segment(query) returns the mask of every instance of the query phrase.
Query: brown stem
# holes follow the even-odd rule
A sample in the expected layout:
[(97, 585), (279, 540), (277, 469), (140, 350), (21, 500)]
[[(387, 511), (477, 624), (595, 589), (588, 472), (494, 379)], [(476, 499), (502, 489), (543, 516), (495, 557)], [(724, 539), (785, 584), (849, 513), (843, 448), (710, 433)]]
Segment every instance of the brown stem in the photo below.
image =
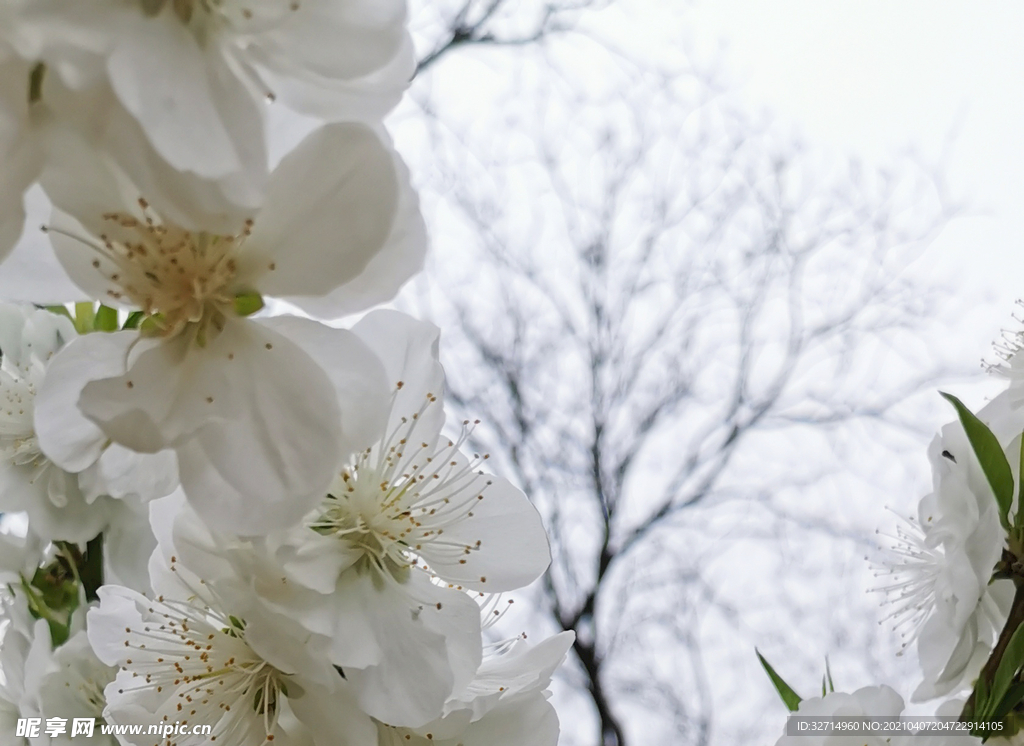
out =
[[(1018, 582), (1010, 613), (990, 656), (981, 671), (979, 678), (979, 682), (983, 680), (990, 689), (1006, 649), (1014, 633), (1024, 622), (1024, 583)], [(961, 714), (961, 721), (968, 722), (974, 720), (975, 697), (977, 690), (977, 684), (965, 704)]]

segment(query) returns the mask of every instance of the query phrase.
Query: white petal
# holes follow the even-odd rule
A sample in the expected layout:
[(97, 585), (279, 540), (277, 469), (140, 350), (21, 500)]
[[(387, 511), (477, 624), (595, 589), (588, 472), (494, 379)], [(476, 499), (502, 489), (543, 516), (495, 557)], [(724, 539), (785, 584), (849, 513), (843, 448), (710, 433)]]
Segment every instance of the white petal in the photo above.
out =
[(391, 300), (405, 283), (422, 269), (428, 245), (427, 230), (420, 210), (418, 195), (410, 184), (408, 170), (396, 152), (394, 159), (399, 181), (398, 205), (391, 231), (383, 247), (358, 276), (322, 297), (293, 297), (288, 300), (311, 314), (329, 318), (355, 313)]
[(559, 735), (559, 722), (555, 710), (542, 694), (537, 694), (516, 703), (498, 707), (481, 720), (468, 726), (465, 732), (459, 737), (458, 742), (462, 746), (522, 746), (526, 744), (533, 746), (556, 746)]
[[(101, 212), (91, 216), (81, 208), (88, 204), (89, 194), (82, 186), (83, 180), (96, 178), (87, 172), (96, 169), (118, 174), (117, 178), (130, 185), (122, 198), (128, 208), (136, 209), (138, 196), (145, 197), (163, 219), (185, 228), (233, 234), (261, 203), (267, 177), (260, 109), (236, 83), (233, 87), (219, 90), (216, 95), (230, 102), (224, 117), (230, 119), (236, 146), (243, 155), (242, 169), (213, 180), (175, 169), (156, 151), (137, 121), (120, 103), (106, 83), (89, 88), (89, 98), (83, 102), (81, 92), (69, 90), (55, 84), (47, 93), (49, 103), (61, 125), (48, 130), (49, 158), (41, 180), (56, 205), (85, 222), (99, 218)], [(103, 206), (102, 212), (125, 209), (118, 202)]]
[[(196, 421), (191, 439), (180, 438), (177, 445), (181, 484), (191, 504), (208, 523), (240, 535), (258, 535), (295, 523), (324, 497), (341, 460), (342, 419), (334, 388), (326, 373), (294, 343), (262, 323), (230, 322), (209, 350), (216, 349), (223, 359), (217, 361), (233, 397), (230, 416), (218, 421)], [(188, 396), (198, 393), (202, 402), (207, 400), (190, 385)], [(195, 410), (196, 417), (202, 418), (202, 408)]]
[(79, 482), (87, 498), (92, 499), (100, 495), (107, 495), (120, 500), (130, 496), (146, 501), (162, 497), (174, 491), (178, 487), (176, 454), (169, 450), (151, 454), (140, 454), (117, 444), (110, 444), (103, 451), (96, 463), (79, 474)]
[[(363, 556), (363, 551), (353, 546), (348, 542), (339, 541), (336, 537), (324, 536), (304, 526), (298, 526), (283, 532), (278, 532), (267, 538), (270, 549), (290, 580), (325, 595), (334, 593), (339, 576)], [(323, 634), (329, 634), (332, 630), (326, 629)]]
[(52, 305), (66, 302), (83, 301), (89, 298), (88, 294), (78, 288), (66, 274), (54, 253), (49, 237), (41, 230), (41, 226), (49, 220), (52, 210), (50, 203), (39, 186), (33, 186), (25, 196), (29, 216), (15, 248), (0, 265), (0, 296), (8, 301)]
[(327, 326), (317, 322), (292, 316), (281, 316), (273, 318), (259, 319), (259, 323), (285, 337), (299, 346), (327, 375), (334, 387), (336, 400), (340, 408), (342, 435), (337, 445), (339, 457), (344, 458), (365, 448), (385, 429), (389, 400), (389, 393), (382, 364), (372, 348), (363, 339), (352, 332)]
[[(359, 693), (360, 706), (370, 715), (390, 724), (414, 727), (426, 724), (436, 718), (449, 694), (469, 680), (479, 665), (481, 648), (479, 607), (464, 593), (434, 585), (425, 573), (413, 569), (405, 583), (399, 584), (388, 578), (380, 585), (366, 574), (340, 582), (336, 598), (350, 605), (359, 604), (367, 618), (372, 620), (375, 638), (383, 654), (381, 662), (366, 668), (345, 668), (346, 676)], [(416, 661), (416, 675), (409, 676), (409, 661)], [(339, 626), (339, 635), (344, 635), (346, 626)]]
[(368, 314), (351, 329), (373, 352), (383, 363), (387, 385), (394, 394), (387, 427), (389, 432), (403, 424), (401, 420), (411, 421), (414, 414), (419, 414), (406, 439), (413, 443), (422, 442), (434, 443), (445, 421), (444, 409), (440, 403), (423, 408), (428, 396), (440, 397), (444, 390), (444, 372), (438, 360), (438, 351), (440, 331), (434, 324), (417, 320), (403, 313), (390, 310), (377, 310)]
[(126, 656), (131, 654), (129, 649), (125, 647), (124, 628), (136, 625), (140, 620), (140, 609), (148, 606), (147, 598), (134, 591), (120, 586), (104, 585), (98, 591), (99, 605), (89, 610), (87, 617), (88, 638), (93, 650), (101, 661), (109, 665), (123, 665)]
[(207, 65), (216, 65), (215, 51), (205, 52), (184, 25), (171, 22), (145, 19), (140, 13), (138, 22), (117, 38), (117, 45), (108, 58), (107, 66), (112, 86), (123, 104), (140, 122), (155, 147), (171, 165), (180, 170), (191, 171), (204, 178), (217, 178), (241, 169), (241, 161), (218, 110), (218, 105), (207, 74)]
[(318, 687), (308, 687), (302, 697), (288, 699), (295, 716), (312, 732), (314, 743), (318, 746), (377, 746), (377, 730), (370, 718), (358, 708), (354, 696), (346, 682), (342, 680), (335, 691), (328, 694)]
[(456, 694), (446, 707), (449, 714), (466, 708), (472, 721), (478, 720), (504, 700), (542, 691), (549, 685), (554, 671), (563, 661), (575, 638), (573, 632), (562, 632), (533, 646), (520, 639), (512, 649), (504, 653), (485, 658), (472, 682), (462, 691)]
[(378, 70), (363, 77), (350, 80), (340, 80), (318, 75), (301, 67), (289, 58), (263, 59), (258, 49), (252, 50), (254, 57), (262, 62), (260, 75), (281, 103), (306, 115), (329, 121), (361, 121), (372, 124), (379, 123), (398, 103), (414, 77), (416, 65), (415, 49), (407, 33), (399, 49), (391, 60)]
[(119, 373), (124, 370), (124, 362), (131, 344), (137, 337), (133, 332), (122, 332), (113, 334), (97, 333), (77, 338), (67, 345), (50, 361), (43, 384), (36, 397), (34, 415), (36, 432), (42, 451), (53, 461), (70, 472), (80, 472), (95, 462), (100, 456), (106, 437), (98, 426), (80, 413), (77, 403), (82, 390), (90, 381)]
[(0, 309), (0, 352), (7, 367), (14, 366), (27, 375), (22, 377), (30, 377), (35, 361), (45, 363), (62, 347), (77, 336), (72, 322), (67, 317), (26, 306), (1, 304)]
[[(487, 592), (501, 592), (524, 587), (542, 575), (550, 563), (550, 551), (547, 537), (538, 512), (522, 492), (504, 478), (483, 474), (475, 479), (477, 494), (484, 497), (476, 500), (467, 518), (443, 527), (446, 543), (461, 544), (472, 548), (464, 554), (438, 550), (431, 544), (425, 544), (421, 553), (439, 577), (472, 590)], [(456, 460), (465, 461), (460, 455)]]
[(357, 124), (334, 124), (315, 131), (286, 156), (271, 175), (265, 204), (240, 256), (238, 281), (270, 297), (324, 295), (359, 275), (374, 255), (383, 247), (390, 232), (397, 207), (398, 185), (391, 150), (371, 128)]
[(401, 0), (348, 0), (342, 3), (335, 0), (304, 0), (294, 12), (287, 14), (282, 21), (259, 36), (257, 43), (265, 63), (271, 64), (278, 59), (285, 60), (292, 65), (329, 78), (346, 79), (356, 78), (373, 72), (391, 60), (403, 43), (405, 32), (406, 3)]
[(135, 500), (113, 500), (110, 509), (110, 523), (104, 528), (103, 537), (104, 580), (106, 584), (122, 585), (144, 593), (151, 593), (148, 571), (148, 562), (156, 546), (156, 539), (150, 529), (147, 506)]

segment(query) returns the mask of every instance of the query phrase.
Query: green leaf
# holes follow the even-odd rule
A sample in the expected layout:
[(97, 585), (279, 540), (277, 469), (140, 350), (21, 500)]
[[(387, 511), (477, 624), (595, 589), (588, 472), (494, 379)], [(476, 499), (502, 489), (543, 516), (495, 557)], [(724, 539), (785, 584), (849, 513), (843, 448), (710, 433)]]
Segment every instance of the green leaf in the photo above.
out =
[(1022, 434), (1018, 476), (1018, 502), (1017, 513), (1015, 522), (1015, 526), (1020, 527), (1024, 527), (1024, 434)]
[(116, 310), (101, 304), (96, 312), (93, 324), (94, 330), (102, 332), (112, 332), (118, 330), (118, 315)]
[(826, 673), (829, 690), (830, 693), (834, 693), (835, 691), (830, 669), (830, 665), (829, 660), (827, 654), (825, 657), (826, 669)]
[(999, 508), (1000, 520), (1005, 529), (1009, 529), (1008, 513), (1012, 504), (1014, 483), (1011, 469), (1004, 452), (998, 440), (988, 427), (964, 406), (956, 397), (946, 393), (939, 393), (956, 408), (960, 421), (964, 428), (976, 456), (995, 495)]
[(992, 681), (992, 685), (987, 704), (984, 708), (976, 707), (977, 719), (986, 720), (990, 712), (997, 708), (1010, 689), (1016, 674), (1024, 664), (1024, 624), (1015, 630), (1004, 652)]
[(992, 709), (991, 714), (988, 719), (992, 721), (997, 721), (1001, 720), (1009, 714), (1012, 709), (1013, 709), (1024, 700), (1024, 682), (1017, 682), (1012, 685), (999, 703)]
[(984, 677), (980, 677), (975, 684), (973, 710), (968, 714), (966, 706), (961, 716), (961, 720), (966, 721), (974, 721), (979, 720), (983, 717), (985, 712), (991, 709), (989, 702), (989, 685)]
[(789, 711), (793, 712), (797, 711), (799, 705), (802, 700), (800, 696), (777, 674), (773, 668), (755, 647), (755, 652), (757, 656), (783, 702)]

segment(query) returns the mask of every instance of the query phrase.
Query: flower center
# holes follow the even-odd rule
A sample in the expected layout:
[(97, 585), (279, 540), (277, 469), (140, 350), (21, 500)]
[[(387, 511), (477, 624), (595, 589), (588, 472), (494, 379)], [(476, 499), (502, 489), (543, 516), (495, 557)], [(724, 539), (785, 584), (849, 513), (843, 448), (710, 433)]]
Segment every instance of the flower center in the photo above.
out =
[[(133, 651), (124, 666), (141, 682), (137, 688), (162, 693), (168, 689), (171, 693), (156, 714), (184, 723), (211, 724), (217, 741), (231, 743), (242, 740), (252, 729), (261, 725), (267, 741), (273, 741), (283, 696), (288, 696), (288, 675), (273, 667), (252, 650), (245, 640), (245, 621), (205, 606), (163, 599), (154, 602), (141, 629), (126, 628), (125, 646)], [(172, 737), (164, 746), (175, 746), (178, 742)]]
[(174, 17), (192, 31), (200, 45), (205, 45), (208, 39), (223, 28), (243, 25), (251, 31), (255, 23), (256, 27), (272, 27), (278, 24), (291, 12), (297, 11), (300, 6), (299, 0), (279, 0), (275, 3), (250, 3), (245, 0), (139, 0), (143, 12), (149, 16), (158, 16), (168, 5)]
[(892, 621), (894, 630), (902, 637), (901, 649), (908, 647), (917, 637), (936, 604), (936, 586), (946, 564), (945, 553), (940, 549), (928, 545), (924, 531), (912, 518), (896, 528), (895, 536), (889, 536), (893, 543), (887, 550), (891, 562), (876, 573), (876, 577), (887, 577), (889, 582), (872, 590), (883, 593), (885, 598), (884, 604), (892, 606), (890, 611), (881, 622)]
[[(263, 302), (258, 294), (239, 289), (236, 282), (238, 251), (251, 232), (254, 221), (248, 219), (236, 235), (218, 235), (205, 232), (193, 232), (159, 221), (144, 199), (139, 199), (144, 215), (143, 220), (121, 212), (102, 215), (107, 228), (99, 236), (99, 242), (64, 233), (69, 237), (84, 243), (98, 255), (92, 262), (92, 267), (100, 273), (109, 284), (107, 295), (116, 301), (128, 303), (140, 309), (145, 318), (139, 327), (148, 336), (171, 337), (186, 331), (194, 334), (198, 344), (204, 345), (208, 337), (221, 331), (228, 315), (248, 315), (262, 308)], [(49, 231), (62, 232), (50, 226)]]
[(473, 516), (473, 509), (491, 482), (477, 468), (487, 456), (465, 459), (458, 452), (471, 433), (471, 425), (467, 420), (457, 441), (444, 439), (436, 443), (420, 442), (417, 446), (410, 442), (416, 423), (430, 406), (439, 406), (436, 396), (429, 394), (419, 411), (405, 418), (378, 444), (360, 453), (337, 477), (316, 518), (306, 525), (322, 534), (335, 536), (362, 550), (368, 563), (400, 580), (402, 571), (414, 566), (428, 567), (431, 558), (466, 555), (480, 548), (481, 542), (467, 544), (446, 539), (445, 529)]

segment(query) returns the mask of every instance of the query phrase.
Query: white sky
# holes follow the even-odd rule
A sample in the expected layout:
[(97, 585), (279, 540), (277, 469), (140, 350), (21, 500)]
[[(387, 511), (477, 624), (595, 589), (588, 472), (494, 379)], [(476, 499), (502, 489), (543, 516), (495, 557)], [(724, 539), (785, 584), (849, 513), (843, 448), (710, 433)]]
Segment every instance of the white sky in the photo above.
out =
[(975, 216), (957, 219), (935, 244), (930, 257), (985, 292), (990, 300), (970, 322), (970, 333), (978, 337), (973, 356), (983, 355), (1000, 327), (1008, 325), (1014, 299), (1024, 296), (1024, 149), (1024, 104), (1021, 96), (1024, 85), (1024, 3), (1004, 1), (983, 4), (932, 0), (772, 0), (697, 0), (679, 18), (678, 35), (706, 52), (722, 43), (729, 73), (747, 103), (766, 106), (813, 144), (828, 147), (883, 165), (890, 154), (911, 147), (937, 162), (951, 137), (955, 137), (946, 165), (950, 191), (973, 204)]

